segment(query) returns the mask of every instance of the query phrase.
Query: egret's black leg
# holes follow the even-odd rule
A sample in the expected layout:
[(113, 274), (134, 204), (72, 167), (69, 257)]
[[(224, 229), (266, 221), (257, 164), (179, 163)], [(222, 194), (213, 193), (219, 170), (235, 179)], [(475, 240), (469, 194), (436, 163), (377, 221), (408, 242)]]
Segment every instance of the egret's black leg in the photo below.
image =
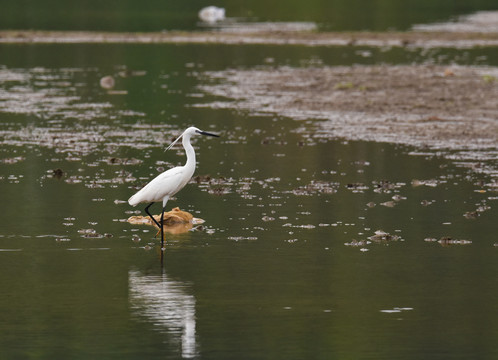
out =
[(161, 252), (164, 246), (164, 221), (163, 223), (164, 217), (165, 207), (163, 207), (161, 215), (161, 224), (160, 228), (161, 232)]
[(150, 203), (147, 207), (146, 205), (145, 211), (153, 221), (158, 227), (159, 228), (161, 228), (161, 226), (150, 213), (148, 210), (149, 208), (153, 203)]

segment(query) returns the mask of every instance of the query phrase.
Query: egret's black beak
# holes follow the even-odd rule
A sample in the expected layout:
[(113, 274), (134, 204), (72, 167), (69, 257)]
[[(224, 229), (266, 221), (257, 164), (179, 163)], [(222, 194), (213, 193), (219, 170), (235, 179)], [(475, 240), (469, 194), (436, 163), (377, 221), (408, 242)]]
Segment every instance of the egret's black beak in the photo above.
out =
[(199, 134), (215, 137), (220, 137), (220, 135), (218, 135), (211, 133), (203, 131), (199, 131), (198, 133), (201, 133)]

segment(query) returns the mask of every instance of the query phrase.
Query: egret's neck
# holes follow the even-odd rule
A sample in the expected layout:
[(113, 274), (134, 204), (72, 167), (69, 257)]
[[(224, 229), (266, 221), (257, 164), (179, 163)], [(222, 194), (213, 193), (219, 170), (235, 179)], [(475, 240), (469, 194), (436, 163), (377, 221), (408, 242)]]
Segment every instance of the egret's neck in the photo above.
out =
[(196, 162), (196, 158), (194, 149), (190, 142), (190, 137), (188, 136), (183, 136), (182, 143), (186, 153), (187, 159), (185, 166), (187, 167), (191, 167), (195, 170)]

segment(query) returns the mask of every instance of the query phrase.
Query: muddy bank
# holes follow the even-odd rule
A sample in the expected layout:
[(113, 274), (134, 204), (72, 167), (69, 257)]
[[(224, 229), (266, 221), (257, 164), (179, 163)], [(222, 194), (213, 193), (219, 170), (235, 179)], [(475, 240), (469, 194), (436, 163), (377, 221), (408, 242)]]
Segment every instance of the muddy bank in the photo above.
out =
[(214, 31), (180, 32), (176, 31), (141, 33), (84, 32), (30, 31), (0, 31), (0, 43), (14, 43), (18, 44), (41, 43), (191, 43), (214, 44), (242, 44), (292, 45), (313, 46), (346, 46), (350, 45), (379, 47), (392, 46), (397, 46), (423, 48), (446, 47), (459, 48), (470, 48), (478, 46), (498, 46), (498, 33), (466, 33), (429, 31), (417, 32), (331, 32), (324, 33), (309, 31), (290, 31), (286, 28), (271, 30), (266, 27), (258, 28), (252, 27), (243, 31)]
[(423, 148), (465, 151), (468, 158), (487, 160), (496, 159), (498, 144), (498, 69), (482, 67), (448, 67), (422, 65), (400, 66), (388, 66), (367, 66), (292, 68), (286, 67), (246, 70), (236, 70), (207, 73), (206, 85), (200, 86), (203, 91), (223, 98), (208, 105), (212, 107), (234, 108), (255, 114), (260, 113), (276, 114), (297, 119), (321, 119), (311, 135), (321, 137), (340, 138), (408, 144)]

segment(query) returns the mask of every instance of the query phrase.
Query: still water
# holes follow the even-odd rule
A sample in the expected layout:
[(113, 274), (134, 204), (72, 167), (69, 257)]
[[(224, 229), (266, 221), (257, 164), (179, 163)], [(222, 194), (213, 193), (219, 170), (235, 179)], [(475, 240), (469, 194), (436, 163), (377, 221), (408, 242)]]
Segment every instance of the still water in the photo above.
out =
[[(317, 60), (330, 66), (357, 63), (403, 63), (433, 61), (436, 55), (394, 49), (364, 58), (351, 48), (305, 48), (295, 47), (171, 45), (57, 45), (0, 46), (0, 181), (3, 209), (0, 230), (1, 289), (0, 358), (103, 359), (163, 359), (167, 358), (238, 359), (280, 358), (291, 359), (497, 359), (498, 353), (496, 194), (491, 177), (431, 153), (398, 145), (313, 138), (316, 121), (297, 121), (277, 116), (257, 115), (206, 106), (217, 98), (203, 92), (200, 86), (212, 81), (203, 74), (208, 71), (269, 65), (265, 59), (272, 58), (272, 66), (307, 66)], [(141, 214), (143, 207), (131, 208), (125, 201), (140, 186), (164, 169), (184, 162), (183, 150), (163, 152), (166, 145), (190, 124), (223, 135), (219, 138), (195, 138), (200, 178), (187, 186), (168, 206), (177, 206), (206, 221), (203, 225), (181, 234), (167, 234), (165, 258), (161, 265), (155, 229), (127, 223), (128, 216)], [(464, 63), (495, 65), (487, 49), (468, 50)], [(117, 83), (110, 92), (98, 85), (101, 77), (113, 75)], [(444, 61), (453, 62), (459, 55), (448, 51)], [(390, 236), (374, 236), (380, 229)]]

